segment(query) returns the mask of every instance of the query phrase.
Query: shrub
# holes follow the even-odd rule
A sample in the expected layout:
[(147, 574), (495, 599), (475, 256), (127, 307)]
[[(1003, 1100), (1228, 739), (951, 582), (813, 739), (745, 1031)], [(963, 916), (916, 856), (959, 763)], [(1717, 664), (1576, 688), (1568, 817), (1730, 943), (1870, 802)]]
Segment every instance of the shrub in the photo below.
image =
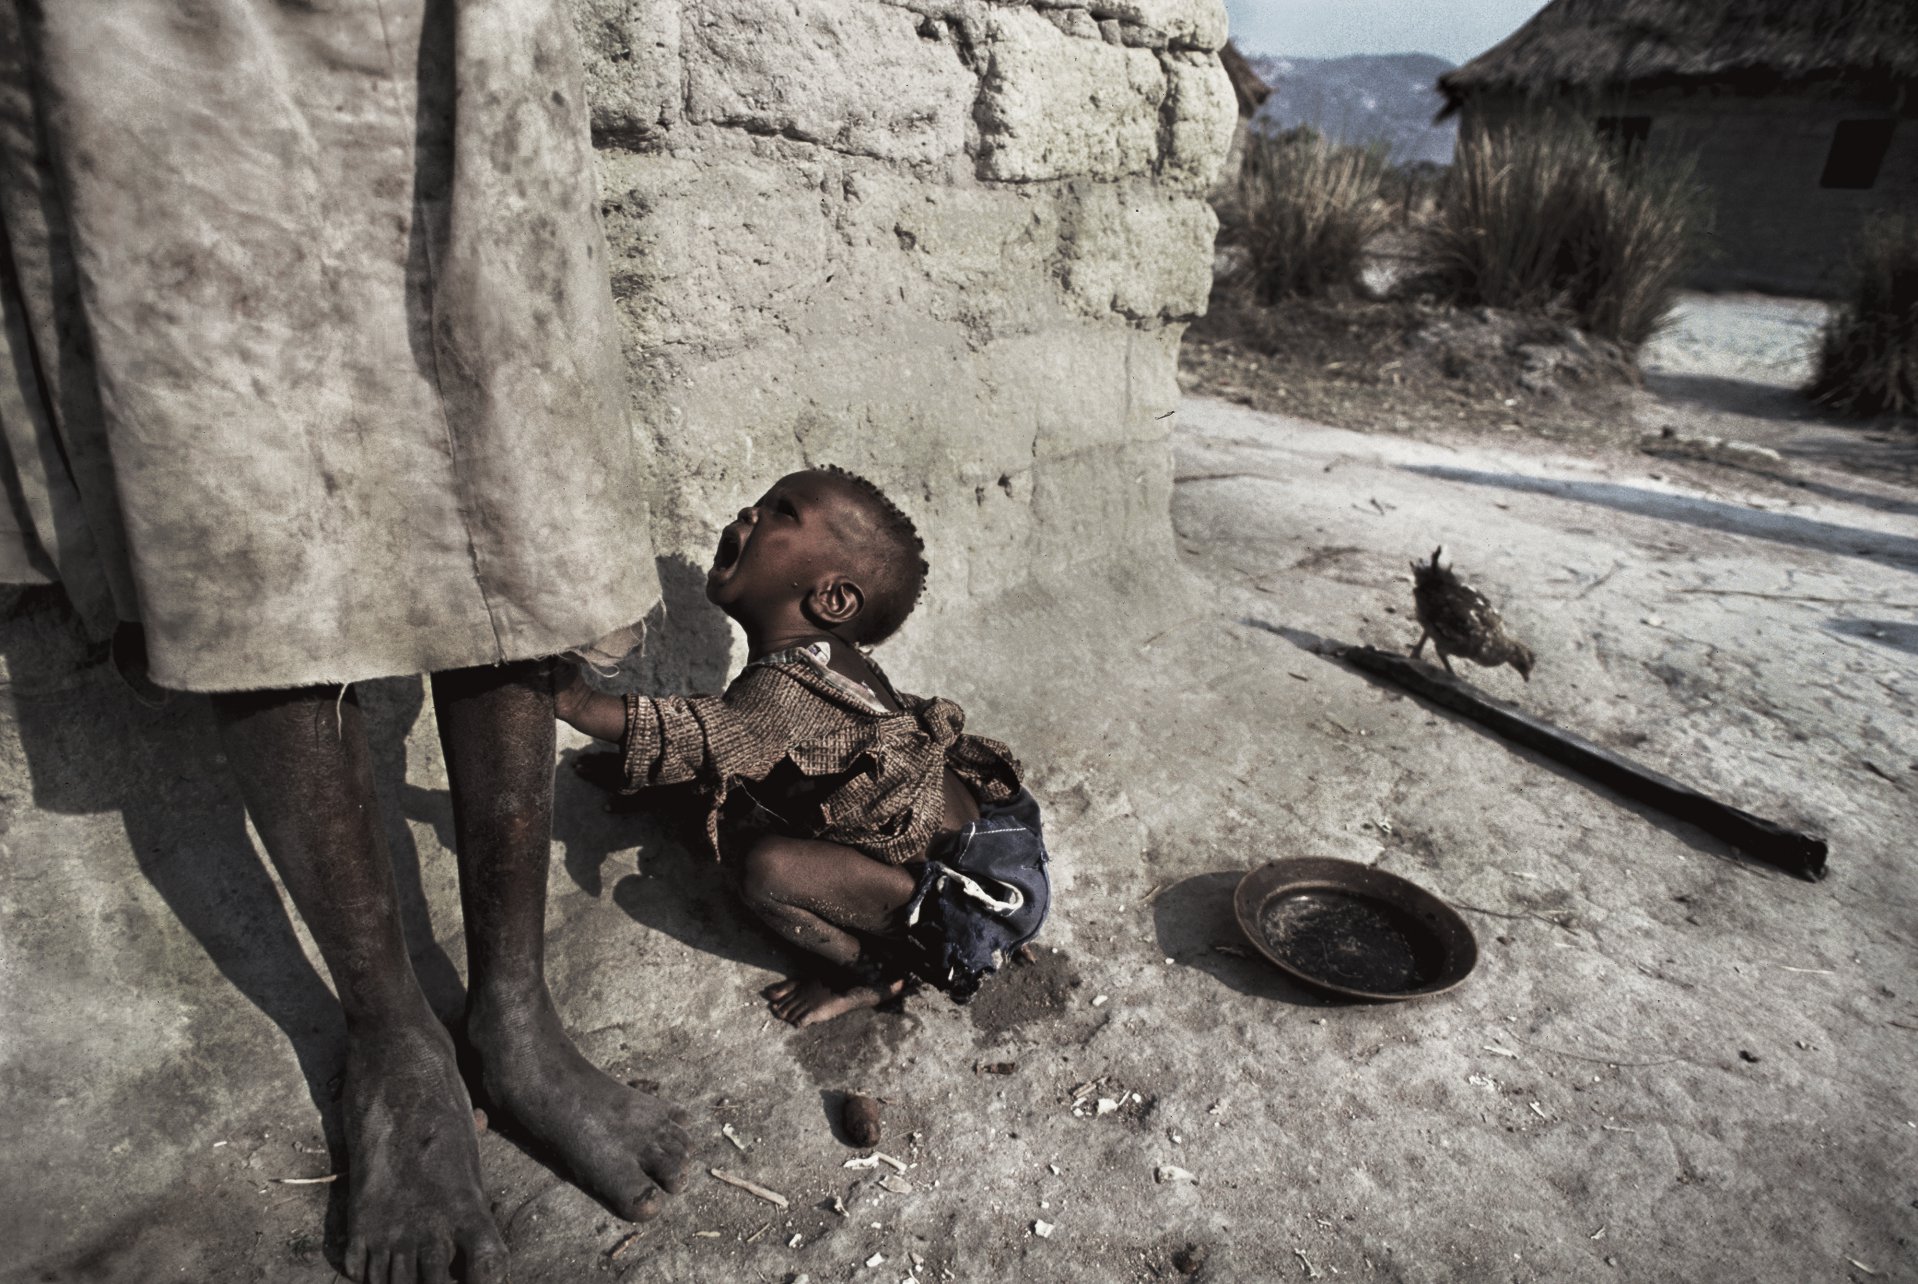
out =
[(1628, 157), (1576, 117), (1549, 115), (1462, 136), (1430, 231), (1435, 284), (1458, 304), (1564, 313), (1582, 330), (1636, 348), (1652, 335), (1670, 311), (1697, 219), (1698, 202), (1689, 164), (1672, 157)]
[(1845, 414), (1918, 413), (1918, 216), (1888, 216), (1868, 228), (1852, 266), (1849, 290), (1822, 329), (1815, 375), (1806, 392), (1817, 401)]
[(1242, 276), (1263, 304), (1289, 295), (1320, 296), (1356, 283), (1366, 242), (1388, 225), (1389, 212), (1379, 193), (1386, 166), (1382, 152), (1331, 143), (1305, 127), (1282, 134), (1249, 136), (1241, 169), (1221, 211), (1227, 235), (1244, 249)]

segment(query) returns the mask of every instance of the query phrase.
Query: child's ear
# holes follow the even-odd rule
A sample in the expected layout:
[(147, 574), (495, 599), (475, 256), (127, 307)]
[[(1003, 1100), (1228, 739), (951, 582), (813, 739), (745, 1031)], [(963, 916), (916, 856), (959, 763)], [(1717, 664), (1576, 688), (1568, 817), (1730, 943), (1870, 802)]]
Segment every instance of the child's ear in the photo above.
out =
[(840, 627), (853, 622), (864, 608), (864, 591), (851, 579), (843, 575), (833, 575), (819, 584), (809, 593), (805, 604), (808, 614), (828, 629)]

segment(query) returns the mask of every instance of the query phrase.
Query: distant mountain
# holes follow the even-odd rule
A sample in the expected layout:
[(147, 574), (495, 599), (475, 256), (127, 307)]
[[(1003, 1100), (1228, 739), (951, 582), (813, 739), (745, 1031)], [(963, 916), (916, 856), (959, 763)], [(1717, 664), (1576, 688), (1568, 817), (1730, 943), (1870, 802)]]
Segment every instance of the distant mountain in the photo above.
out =
[(1255, 118), (1256, 126), (1276, 130), (1307, 124), (1342, 142), (1387, 144), (1394, 164), (1422, 161), (1450, 164), (1456, 131), (1454, 120), (1435, 125), (1432, 119), (1445, 103), (1435, 88), (1436, 78), (1455, 65), (1431, 54), (1361, 55), (1320, 59), (1250, 56), (1248, 60), (1274, 90)]

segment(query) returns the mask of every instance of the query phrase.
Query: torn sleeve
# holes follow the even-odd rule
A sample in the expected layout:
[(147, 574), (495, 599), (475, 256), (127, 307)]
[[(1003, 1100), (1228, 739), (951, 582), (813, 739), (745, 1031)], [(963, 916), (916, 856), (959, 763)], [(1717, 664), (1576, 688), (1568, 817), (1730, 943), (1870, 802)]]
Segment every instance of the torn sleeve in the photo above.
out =
[(646, 788), (709, 778), (717, 773), (715, 730), (728, 724), (735, 716), (718, 697), (648, 697), (630, 693), (625, 696), (625, 731), (623, 745), (624, 794)]

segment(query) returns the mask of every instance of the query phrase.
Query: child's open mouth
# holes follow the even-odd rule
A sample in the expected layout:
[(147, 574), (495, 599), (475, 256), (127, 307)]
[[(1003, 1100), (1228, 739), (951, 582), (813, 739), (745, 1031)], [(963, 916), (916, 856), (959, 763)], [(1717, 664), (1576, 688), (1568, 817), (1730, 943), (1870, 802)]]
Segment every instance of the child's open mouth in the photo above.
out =
[(718, 574), (730, 570), (737, 562), (744, 545), (744, 536), (738, 524), (731, 524), (723, 529), (709, 574)]

